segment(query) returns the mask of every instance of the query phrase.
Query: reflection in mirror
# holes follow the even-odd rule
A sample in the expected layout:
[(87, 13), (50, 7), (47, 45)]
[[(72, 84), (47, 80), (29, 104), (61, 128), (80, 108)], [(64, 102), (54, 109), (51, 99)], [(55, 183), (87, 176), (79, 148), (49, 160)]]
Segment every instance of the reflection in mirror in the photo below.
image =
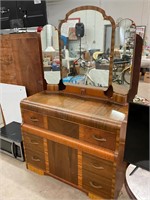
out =
[(123, 93), (127, 94), (130, 87), (132, 71), (132, 63), (134, 51), (136, 35), (136, 27), (133, 21), (127, 18), (125, 19), (123, 19), (117, 24), (115, 32), (115, 45), (114, 56), (113, 75), (113, 85), (114, 91), (121, 93), (123, 92)]
[(49, 24), (44, 26), (41, 32), (41, 43), (42, 47), (43, 63), (44, 77), (47, 83), (50, 84), (58, 84), (60, 80), (60, 67), (59, 50), (58, 34), (58, 30), (53, 26)]
[(110, 60), (112, 56), (111, 48), (112, 36), (112, 26), (111, 22), (105, 15), (105, 20), (103, 16), (99, 11), (90, 9), (83, 9), (71, 13), (66, 20), (62, 24), (60, 28), (61, 52), (62, 76), (64, 84), (73, 84), (88, 85), (107, 88), (109, 83), (110, 64)]

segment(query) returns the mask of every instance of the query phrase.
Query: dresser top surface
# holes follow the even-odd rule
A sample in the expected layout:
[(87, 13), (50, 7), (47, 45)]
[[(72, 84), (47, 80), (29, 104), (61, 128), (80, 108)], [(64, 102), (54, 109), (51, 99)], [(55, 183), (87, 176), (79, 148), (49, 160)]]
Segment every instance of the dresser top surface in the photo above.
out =
[(38, 93), (27, 98), (22, 101), (21, 104), (22, 105), (26, 104), (34, 107), (43, 108), (57, 111), (58, 112), (62, 112), (68, 114), (77, 114), (81, 116), (87, 116), (91, 118), (100, 119), (104, 119), (112, 121), (116, 121), (120, 122), (124, 120), (128, 110), (127, 106), (122, 106), (114, 104), (109, 102), (101, 101), (90, 100), (86, 98), (71, 96), (73, 95), (68, 95), (61, 93), (52, 93), (44, 91), (39, 93)]

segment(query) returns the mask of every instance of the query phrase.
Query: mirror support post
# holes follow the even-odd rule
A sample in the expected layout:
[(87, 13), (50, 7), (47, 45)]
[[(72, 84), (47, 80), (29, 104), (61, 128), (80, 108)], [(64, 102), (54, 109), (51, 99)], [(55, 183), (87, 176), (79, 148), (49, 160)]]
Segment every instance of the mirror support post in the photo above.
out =
[(105, 95), (109, 98), (111, 98), (113, 95), (113, 89), (112, 85), (109, 85), (108, 89), (105, 91), (104, 92)]
[(132, 70), (132, 76), (131, 80), (132, 80), (129, 92), (128, 91), (127, 102), (128, 102), (132, 101), (137, 93), (138, 87), (139, 78), (140, 74), (141, 58), (142, 54), (143, 40), (140, 36), (136, 34), (136, 41), (135, 48), (135, 52), (133, 60), (134, 61), (132, 65), (133, 65), (132, 68), (133, 72)]

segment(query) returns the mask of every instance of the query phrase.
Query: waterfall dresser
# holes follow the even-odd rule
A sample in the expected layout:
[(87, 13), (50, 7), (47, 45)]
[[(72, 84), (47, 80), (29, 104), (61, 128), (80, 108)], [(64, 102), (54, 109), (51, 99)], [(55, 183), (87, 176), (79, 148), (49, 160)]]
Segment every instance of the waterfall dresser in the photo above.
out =
[(109, 102), (78, 97), (74, 95), (68, 95), (58, 91), (58, 92), (44, 91), (33, 95), (21, 101), (21, 109), (23, 121), (22, 128), (23, 139), (25, 154), (27, 168), (39, 174), (52, 176), (85, 192), (86, 192), (91, 199), (116, 199), (122, 187), (124, 181), (126, 165), (123, 161), (123, 155), (125, 135), (126, 122), (127, 106), (121, 106)]

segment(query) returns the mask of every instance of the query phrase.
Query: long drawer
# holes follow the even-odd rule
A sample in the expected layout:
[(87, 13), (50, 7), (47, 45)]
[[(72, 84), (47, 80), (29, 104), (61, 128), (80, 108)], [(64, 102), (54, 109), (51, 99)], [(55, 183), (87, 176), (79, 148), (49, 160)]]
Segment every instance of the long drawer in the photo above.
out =
[(83, 170), (83, 174), (82, 187), (89, 192), (93, 193), (100, 196), (101, 197), (105, 199), (111, 199), (112, 182), (112, 180), (105, 177), (99, 176), (96, 174), (90, 172), (84, 169)]
[(23, 120), (24, 123), (40, 127), (41, 128), (46, 128), (44, 123), (44, 119), (46, 122), (46, 116), (43, 116), (43, 115), (36, 112), (25, 110), (23, 108), (22, 112), (22, 116)]
[(24, 132), (23, 133), (23, 143), (25, 147), (25, 149), (31, 150), (32, 151), (44, 153), (44, 149), (43, 138), (35, 135)]
[(64, 135), (74, 138), (79, 139), (79, 125), (75, 123), (65, 120), (49, 116), (40, 114), (41, 113), (26, 110), (22, 110), (22, 112), (23, 122), (27, 124), (42, 128), (47, 129), (54, 132)]
[(111, 161), (107, 161), (92, 155), (86, 154), (88, 153), (83, 153), (82, 160), (82, 165), (83, 169), (90, 171), (90, 172), (99, 175), (97, 176), (102, 176), (108, 178), (108, 179), (112, 179), (113, 178), (114, 170), (115, 170), (112, 162)]
[(86, 126), (80, 125), (80, 130), (79, 128), (80, 134), (79, 136), (80, 140), (85, 141), (91, 144), (97, 145), (101, 147), (109, 149), (114, 151), (116, 149), (117, 145), (117, 139), (118, 141), (117, 135), (116, 133), (110, 132), (100, 129), (98, 129)]
[(26, 162), (29, 163), (37, 168), (39, 168), (45, 170), (45, 159), (44, 154), (43, 154), (39, 152), (32, 151), (26, 150), (25, 152), (26, 158)]
[(34, 166), (41, 169), (45, 170), (45, 162), (44, 149), (43, 138), (29, 133), (23, 132), (23, 142), (25, 150), (25, 152), (26, 162), (29, 163)]

